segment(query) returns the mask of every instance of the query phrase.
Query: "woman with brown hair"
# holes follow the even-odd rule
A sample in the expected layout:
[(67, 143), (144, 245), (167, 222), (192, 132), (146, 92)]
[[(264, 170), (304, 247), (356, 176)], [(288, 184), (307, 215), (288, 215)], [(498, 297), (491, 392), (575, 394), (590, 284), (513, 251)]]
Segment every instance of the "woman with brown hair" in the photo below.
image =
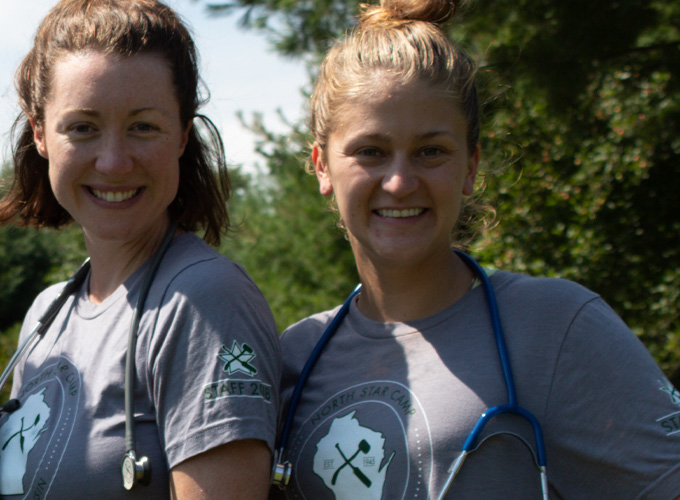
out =
[[(14, 182), (0, 204), (0, 221), (57, 228), (75, 220), (82, 228), (89, 259), (60, 296), (63, 284), (50, 287), (37, 298), (26, 317), (20, 339), (23, 356), (16, 359), (11, 401), (0, 418), (0, 495), (4, 498), (179, 498), (253, 499), (266, 497), (278, 406), (280, 351), (274, 322), (265, 300), (245, 271), (207, 245), (217, 245), (230, 224), (226, 208), (229, 186), (220, 136), (208, 119), (197, 114), (201, 101), (196, 51), (189, 32), (172, 9), (155, 0), (61, 0), (40, 24), (33, 46), (18, 70), (17, 82), (22, 112), (14, 127), (20, 132), (14, 147)], [(205, 242), (192, 233), (202, 229)], [(30, 329), (39, 321), (38, 337)]]

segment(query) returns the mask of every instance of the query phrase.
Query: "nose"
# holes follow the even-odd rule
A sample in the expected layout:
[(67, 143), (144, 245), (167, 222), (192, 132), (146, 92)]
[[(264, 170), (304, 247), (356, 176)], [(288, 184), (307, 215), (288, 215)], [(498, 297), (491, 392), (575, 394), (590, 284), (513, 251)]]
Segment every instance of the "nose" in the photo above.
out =
[(382, 189), (396, 197), (402, 197), (410, 194), (417, 189), (419, 182), (418, 174), (416, 170), (416, 166), (406, 154), (396, 154), (391, 160), (387, 166), (387, 170), (384, 175), (382, 181)]
[(104, 135), (100, 142), (96, 157), (95, 168), (98, 172), (108, 176), (120, 176), (129, 173), (133, 168), (133, 160), (128, 146), (124, 137), (114, 133)]

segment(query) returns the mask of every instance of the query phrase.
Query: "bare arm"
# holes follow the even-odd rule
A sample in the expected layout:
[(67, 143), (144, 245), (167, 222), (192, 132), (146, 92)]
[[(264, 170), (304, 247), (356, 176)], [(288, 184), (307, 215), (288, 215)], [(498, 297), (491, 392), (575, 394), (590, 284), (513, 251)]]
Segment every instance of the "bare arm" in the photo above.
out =
[(254, 440), (239, 440), (218, 447), (184, 461), (170, 470), (170, 488), (172, 500), (266, 500), (269, 488), (271, 454), (264, 441)]

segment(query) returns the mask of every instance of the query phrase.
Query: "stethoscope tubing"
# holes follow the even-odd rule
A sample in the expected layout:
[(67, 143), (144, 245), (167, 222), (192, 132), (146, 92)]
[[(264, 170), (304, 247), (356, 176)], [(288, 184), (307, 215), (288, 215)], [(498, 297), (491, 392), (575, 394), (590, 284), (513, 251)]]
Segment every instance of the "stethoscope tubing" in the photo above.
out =
[(476, 446), (477, 441), (486, 423), (498, 414), (507, 413), (517, 414), (529, 421), (532, 426), (537, 446), (537, 464), (542, 467), (546, 467), (546, 456), (543, 436), (541, 427), (536, 417), (525, 409), (519, 406), (510, 359), (500, 318), (497, 301), (493, 288), (484, 270), (474, 259), (462, 252), (456, 251), (457, 255), (462, 258), (465, 263), (472, 268), (480, 279), (486, 297), (502, 370), (508, 395), (508, 404), (491, 408), (484, 413), (468, 437), (463, 447), (463, 451), (472, 451)]
[(289, 405), (281, 435), (277, 456), (282, 457), (288, 443), (290, 431), (301, 395), (305, 385), (313, 369), (320, 358), (323, 350), (330, 339), (336, 332), (348, 312), (354, 297), (360, 293), (361, 289), (361, 283), (355, 287), (334, 317), (313, 349), (304, 366), (296, 383)]
[[(533, 430), (536, 447), (536, 459), (540, 475), (542, 496), (544, 500), (548, 500), (548, 485), (546, 467), (546, 455), (542, 429), (539, 421), (533, 414), (518, 404), (514, 379), (495, 294), (486, 272), (473, 258), (461, 251), (455, 249), (455, 252), (480, 280), (487, 304), (491, 323), (508, 397), (508, 403), (490, 408), (482, 415), (468, 436), (459, 455), (455, 460), (450, 470), (449, 475), (437, 499), (443, 500), (467, 456), (478, 447), (478, 441), (487, 423), (493, 418), (501, 414), (516, 414), (529, 422)], [(291, 465), (284, 457), (288, 442), (292, 424), (303, 389), (325, 346), (337, 330), (347, 313), (354, 298), (361, 290), (361, 285), (358, 285), (345, 301), (319, 340), (306, 362), (295, 386), (287, 412), (277, 450), (274, 457), (273, 475), (281, 488), (286, 486), (291, 474)]]
[(19, 362), (30, 349), (44, 334), (69, 296), (81, 286), (85, 279), (90, 269), (89, 257), (70, 278), (66, 284), (41, 316), (31, 332), (17, 349), (7, 365), (0, 378), (0, 389), (1, 391), (9, 377)]
[[(135, 361), (136, 347), (139, 325), (149, 291), (162, 259), (169, 248), (177, 228), (176, 223), (170, 223), (159, 248), (155, 253), (145, 274), (140, 293), (133, 314), (128, 335), (128, 348), (126, 354), (124, 398), (125, 412), (125, 445), (126, 453), (122, 464), (131, 459), (133, 476), (127, 478), (125, 466), (123, 469), (123, 481), (125, 488), (129, 490), (137, 482), (147, 486), (151, 480), (151, 471), (148, 457), (141, 457), (138, 461), (136, 455), (136, 439), (134, 421), (134, 403)], [(24, 358), (32, 346), (42, 337), (51, 323), (70, 295), (81, 287), (90, 270), (90, 263), (88, 258), (73, 275), (67, 283), (40, 318), (37, 324), (26, 339), (17, 350), (4, 370), (0, 379), (0, 391), (20, 360)], [(14, 411), (20, 407), (18, 400), (11, 400), (0, 407), (0, 411)]]
[(461, 251), (455, 249), (456, 253), (463, 261), (479, 278), (485, 295), (502, 371), (508, 396), (508, 404), (490, 407), (479, 419), (465, 441), (460, 454), (453, 463), (447, 479), (437, 500), (443, 500), (457, 474), (460, 470), (467, 456), (478, 447), (479, 438), (489, 421), (500, 414), (515, 414), (527, 420), (532, 427), (536, 448), (536, 460), (540, 474), (542, 498), (548, 500), (548, 489), (545, 446), (541, 425), (537, 418), (530, 412), (518, 404), (516, 389), (505, 337), (500, 319), (497, 300), (488, 276), (484, 270), (473, 258)]
[(128, 338), (128, 346), (126, 354), (125, 379), (125, 417), (126, 421), (125, 436), (125, 446), (126, 453), (136, 450), (136, 439), (134, 421), (134, 386), (136, 374), (135, 363), (136, 345), (140, 322), (147, 296), (161, 262), (170, 245), (176, 231), (176, 224), (172, 223), (166, 232), (159, 248), (155, 254), (149, 268), (146, 273), (131, 321)]
[(506, 343), (500, 318), (496, 297), (487, 275), (483, 268), (473, 259), (468, 255), (461, 251), (455, 249), (455, 252), (480, 280), (486, 299), (500, 361), (503, 375), (505, 381), (509, 404), (516, 405), (517, 399), (513, 375)]

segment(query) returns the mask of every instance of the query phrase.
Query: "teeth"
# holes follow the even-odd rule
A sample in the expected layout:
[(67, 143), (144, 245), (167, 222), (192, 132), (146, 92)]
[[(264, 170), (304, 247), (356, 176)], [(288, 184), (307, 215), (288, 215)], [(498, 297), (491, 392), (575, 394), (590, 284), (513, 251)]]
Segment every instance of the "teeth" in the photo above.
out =
[(382, 217), (396, 218), (400, 218), (413, 217), (419, 215), (424, 212), (424, 208), (409, 208), (411, 209), (397, 210), (377, 210), (377, 213)]
[(125, 201), (131, 198), (137, 194), (139, 190), (138, 189), (126, 191), (102, 191), (94, 189), (91, 189), (91, 192), (98, 198), (108, 202), (120, 202)]

